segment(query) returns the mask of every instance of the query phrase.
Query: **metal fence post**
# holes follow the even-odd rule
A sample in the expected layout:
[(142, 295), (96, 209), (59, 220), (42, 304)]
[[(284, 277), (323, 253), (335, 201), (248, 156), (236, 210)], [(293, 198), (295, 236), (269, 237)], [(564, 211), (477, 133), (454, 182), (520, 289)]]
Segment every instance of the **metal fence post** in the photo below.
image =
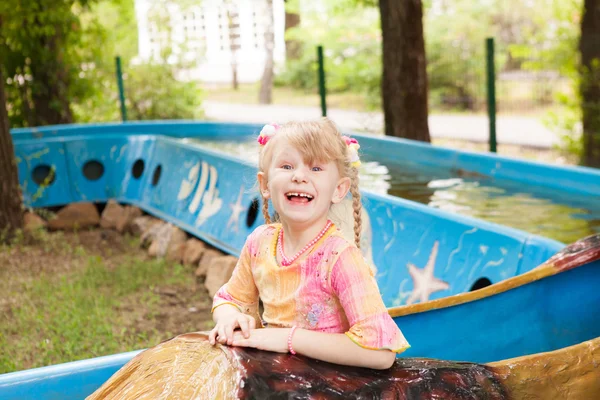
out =
[(324, 117), (327, 115), (326, 96), (325, 73), (323, 51), (323, 46), (317, 46), (318, 60), (318, 71), (319, 85), (319, 89), (321, 104), (322, 116)]
[(116, 56), (116, 70), (117, 80), (119, 92), (120, 105), (121, 111), (122, 121), (125, 122), (127, 121), (127, 113), (125, 103), (124, 86), (123, 82), (122, 73), (121, 61), (120, 56)]
[(486, 38), (487, 78), (487, 103), (489, 122), (489, 150), (494, 153), (497, 151), (496, 130), (496, 105), (495, 82), (494, 46), (494, 38)]

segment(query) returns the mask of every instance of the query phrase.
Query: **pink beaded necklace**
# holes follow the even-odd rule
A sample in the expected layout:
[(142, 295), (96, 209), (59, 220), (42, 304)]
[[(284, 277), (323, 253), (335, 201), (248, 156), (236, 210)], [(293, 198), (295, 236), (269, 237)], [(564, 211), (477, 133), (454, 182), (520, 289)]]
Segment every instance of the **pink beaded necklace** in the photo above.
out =
[(282, 260), (281, 263), (282, 266), (289, 266), (305, 252), (313, 246), (318, 241), (324, 236), (328, 229), (332, 226), (332, 221), (328, 220), (325, 226), (319, 233), (315, 238), (308, 243), (299, 251), (291, 258), (287, 258), (284, 253), (283, 248), (283, 227), (280, 229), (278, 238), (277, 249), (278, 250)]

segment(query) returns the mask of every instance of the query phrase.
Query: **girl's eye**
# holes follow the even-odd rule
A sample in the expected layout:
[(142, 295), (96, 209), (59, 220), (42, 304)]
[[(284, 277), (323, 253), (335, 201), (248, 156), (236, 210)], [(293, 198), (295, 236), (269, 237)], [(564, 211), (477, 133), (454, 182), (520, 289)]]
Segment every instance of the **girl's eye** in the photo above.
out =
[(322, 171), (322, 168), (320, 167), (312, 167), (312, 171), (317, 172)]
[(284, 165), (280, 168), (288, 170), (292, 169), (291, 165), (287, 164)]

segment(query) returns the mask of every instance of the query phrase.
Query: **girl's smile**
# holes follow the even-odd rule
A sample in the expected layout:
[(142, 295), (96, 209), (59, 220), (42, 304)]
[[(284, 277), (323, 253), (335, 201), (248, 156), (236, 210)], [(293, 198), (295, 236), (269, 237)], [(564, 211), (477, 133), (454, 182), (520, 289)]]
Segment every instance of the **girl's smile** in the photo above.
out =
[(270, 199), (282, 222), (289, 224), (306, 226), (316, 224), (319, 228), (327, 218), (331, 204), (339, 202), (346, 194), (349, 183), (347, 178), (341, 178), (337, 167), (334, 162), (317, 161), (308, 163), (300, 152), (292, 146), (278, 143), (278, 148), (274, 150), (271, 163), (266, 174), (259, 173), (259, 180), (263, 196)]

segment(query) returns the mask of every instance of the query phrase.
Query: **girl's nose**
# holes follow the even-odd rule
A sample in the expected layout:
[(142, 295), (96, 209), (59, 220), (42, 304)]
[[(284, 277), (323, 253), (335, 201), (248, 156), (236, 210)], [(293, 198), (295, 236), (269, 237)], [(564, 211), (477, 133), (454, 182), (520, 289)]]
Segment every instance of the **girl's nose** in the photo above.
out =
[(307, 183), (306, 173), (304, 172), (302, 168), (297, 168), (292, 176), (292, 181), (298, 183)]

